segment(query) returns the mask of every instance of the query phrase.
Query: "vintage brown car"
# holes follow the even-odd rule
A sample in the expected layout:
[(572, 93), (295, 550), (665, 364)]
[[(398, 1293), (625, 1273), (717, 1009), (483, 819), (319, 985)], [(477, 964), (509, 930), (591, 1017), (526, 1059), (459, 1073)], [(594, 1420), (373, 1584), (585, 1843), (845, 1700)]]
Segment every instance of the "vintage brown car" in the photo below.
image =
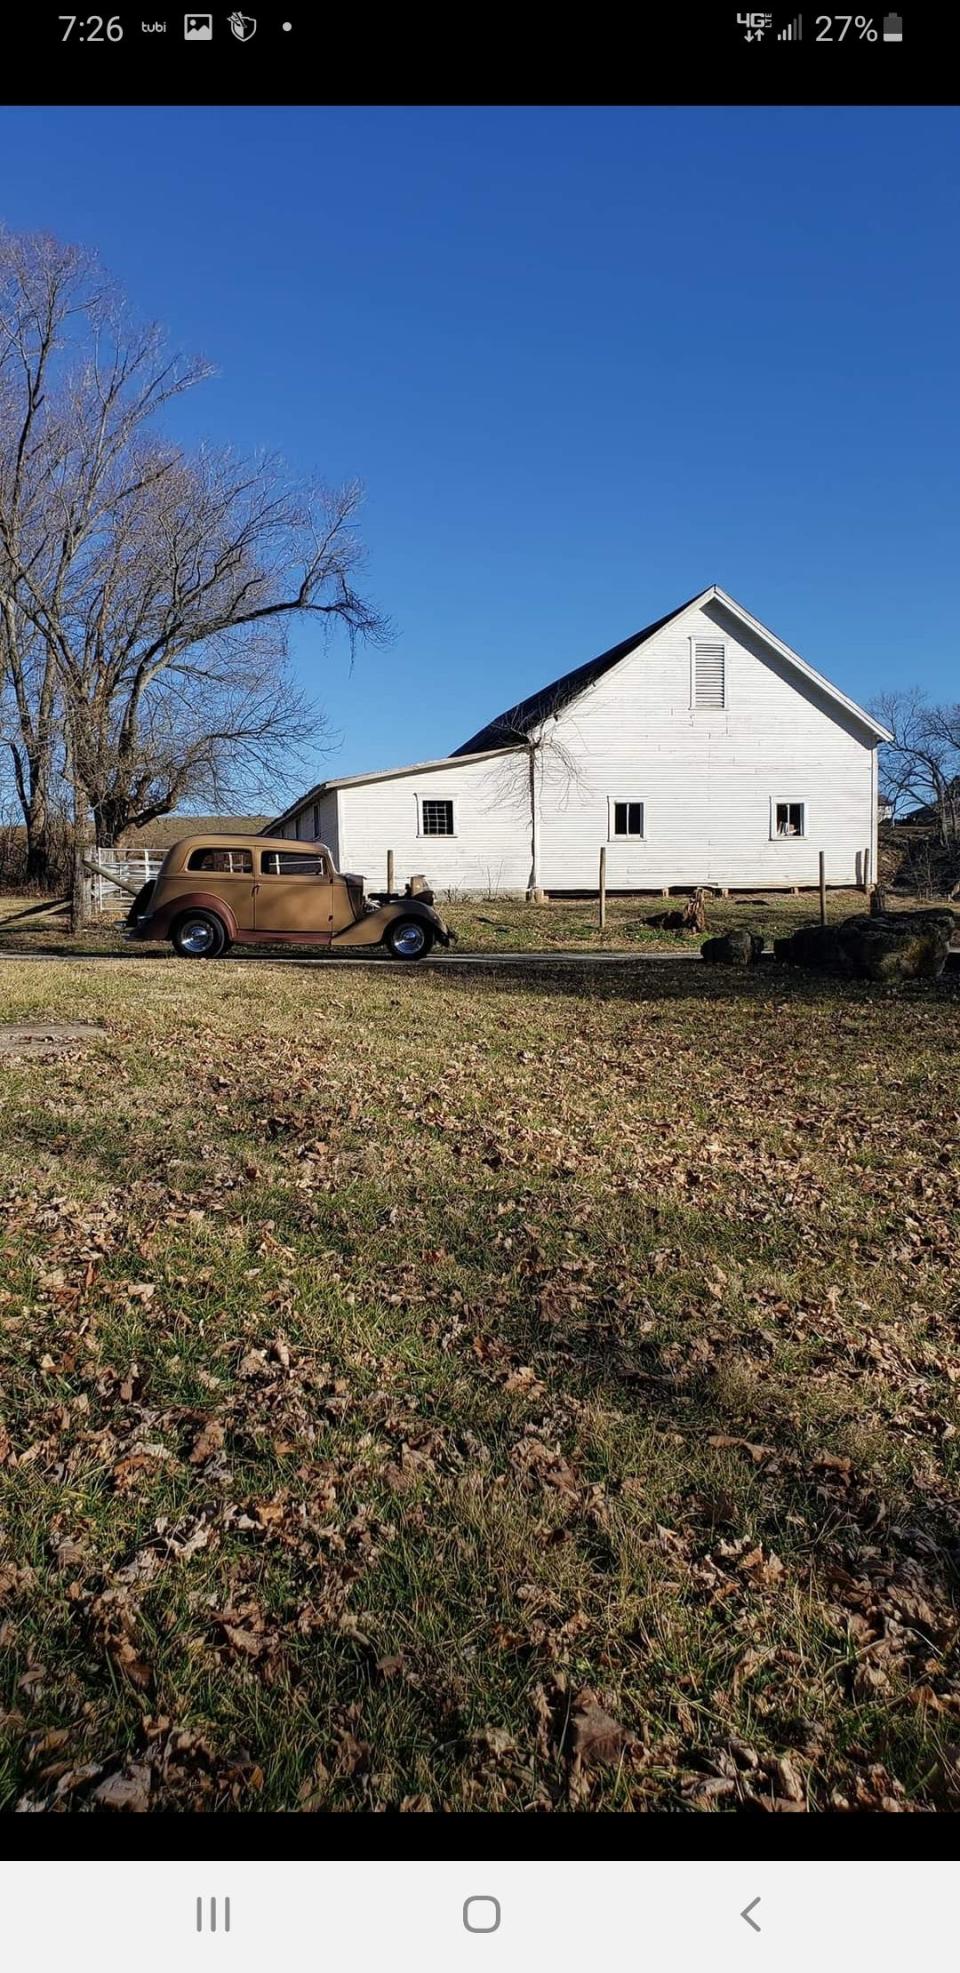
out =
[(155, 879), (142, 887), (124, 924), (128, 939), (170, 940), (179, 956), (200, 959), (221, 957), (233, 943), (278, 945), (301, 944), (327, 948), (384, 946), (395, 959), (423, 959), (436, 940), (447, 947), (455, 936), (434, 908), (430, 892), (365, 896), (365, 878), (338, 872), (329, 848), (321, 843), (294, 842), (288, 839), (225, 834), (188, 836), (171, 846)]

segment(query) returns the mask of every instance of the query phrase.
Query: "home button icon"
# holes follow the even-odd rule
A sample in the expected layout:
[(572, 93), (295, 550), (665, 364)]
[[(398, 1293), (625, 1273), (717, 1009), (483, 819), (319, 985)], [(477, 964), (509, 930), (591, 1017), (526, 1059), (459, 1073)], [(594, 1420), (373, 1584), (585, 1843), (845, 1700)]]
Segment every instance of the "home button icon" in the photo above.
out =
[(501, 1906), (496, 1898), (488, 1896), (474, 1896), (466, 1899), (463, 1908), (463, 1923), (466, 1930), (473, 1933), (493, 1933), (501, 1926)]

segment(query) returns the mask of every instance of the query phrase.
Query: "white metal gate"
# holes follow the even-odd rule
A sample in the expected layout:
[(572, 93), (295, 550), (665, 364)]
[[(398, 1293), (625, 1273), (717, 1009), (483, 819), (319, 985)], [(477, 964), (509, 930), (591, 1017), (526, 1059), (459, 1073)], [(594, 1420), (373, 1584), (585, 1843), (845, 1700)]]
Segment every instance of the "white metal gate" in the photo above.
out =
[(126, 910), (131, 900), (131, 888), (137, 890), (158, 872), (167, 852), (143, 848), (124, 850), (91, 849), (85, 855), (91, 912), (99, 914), (122, 905)]

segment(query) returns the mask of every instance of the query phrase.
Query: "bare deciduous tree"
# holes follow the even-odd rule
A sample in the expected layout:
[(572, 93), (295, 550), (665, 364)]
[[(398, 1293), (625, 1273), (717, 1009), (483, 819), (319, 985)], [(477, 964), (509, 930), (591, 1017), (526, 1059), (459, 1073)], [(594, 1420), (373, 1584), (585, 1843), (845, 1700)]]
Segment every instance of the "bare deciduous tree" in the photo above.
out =
[(932, 706), (919, 688), (885, 694), (875, 702), (878, 715), (894, 737), (880, 751), (881, 788), (896, 814), (909, 804), (930, 809), (941, 845), (952, 850), (960, 846), (960, 706)]
[(521, 702), (492, 722), (489, 731), (490, 745), (511, 749), (493, 769), (491, 807), (510, 806), (521, 809), (529, 821), (531, 862), (527, 893), (532, 896), (540, 891), (540, 824), (545, 790), (555, 794), (558, 808), (565, 809), (574, 790), (583, 782), (579, 760), (564, 738), (560, 717), (567, 701), (548, 692), (541, 695), (531, 714), (530, 702)]
[(295, 617), (311, 616), (356, 638), (381, 636), (383, 623), (355, 586), (362, 552), (356, 530), (360, 488), (294, 482), (279, 460), (203, 450), (191, 456), (156, 430), (161, 413), (209, 374), (209, 365), (169, 352), (160, 330), (135, 324), (91, 257), (49, 239), (0, 234), (0, 642), (21, 803), (41, 850), (44, 802), (60, 765), (101, 845), (185, 801), (271, 784), (271, 805), (303, 761), (303, 749), (320, 728), (319, 717), (289, 682), (286, 631)]

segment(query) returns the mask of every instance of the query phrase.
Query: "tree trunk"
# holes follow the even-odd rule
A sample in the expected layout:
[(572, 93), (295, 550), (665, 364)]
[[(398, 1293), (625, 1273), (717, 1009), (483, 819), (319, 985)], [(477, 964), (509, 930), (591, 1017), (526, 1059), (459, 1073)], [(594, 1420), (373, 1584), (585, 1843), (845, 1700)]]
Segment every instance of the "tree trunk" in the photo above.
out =
[(16, 791), (23, 817), (27, 848), (25, 873), (28, 884), (42, 886), (50, 880), (49, 809), (48, 795), (49, 775), (49, 759), (44, 757), (32, 746), (23, 748), (10, 741)]
[(25, 805), (25, 828), (27, 847), (25, 875), (28, 886), (43, 887), (50, 882), (50, 866), (49, 819), (45, 791), (39, 790), (29, 796)]
[(24, 870), (25, 881), (28, 888), (48, 888), (51, 880), (50, 853), (45, 836), (37, 836), (27, 829), (27, 852)]
[(76, 934), (89, 922), (90, 914), (88, 902), (89, 890), (88, 873), (84, 870), (83, 861), (85, 845), (76, 833), (73, 842), (73, 863), (71, 887), (70, 926), (71, 933)]
[(118, 842), (127, 818), (120, 812), (119, 805), (111, 800), (100, 803), (91, 802), (90, 811), (92, 818), (94, 843), (97, 849), (114, 849)]
[(76, 751), (71, 730), (68, 726), (66, 737), (66, 762), (67, 774), (72, 793), (72, 819), (71, 842), (72, 869), (71, 908), (70, 916), (71, 932), (77, 933), (88, 920), (88, 877), (81, 862), (88, 845), (88, 827), (90, 808), (76, 765)]
[(528, 778), (530, 802), (531, 842), (531, 870), (528, 890), (534, 894), (539, 888), (539, 848), (536, 785), (536, 762), (537, 756), (535, 746), (528, 745)]

